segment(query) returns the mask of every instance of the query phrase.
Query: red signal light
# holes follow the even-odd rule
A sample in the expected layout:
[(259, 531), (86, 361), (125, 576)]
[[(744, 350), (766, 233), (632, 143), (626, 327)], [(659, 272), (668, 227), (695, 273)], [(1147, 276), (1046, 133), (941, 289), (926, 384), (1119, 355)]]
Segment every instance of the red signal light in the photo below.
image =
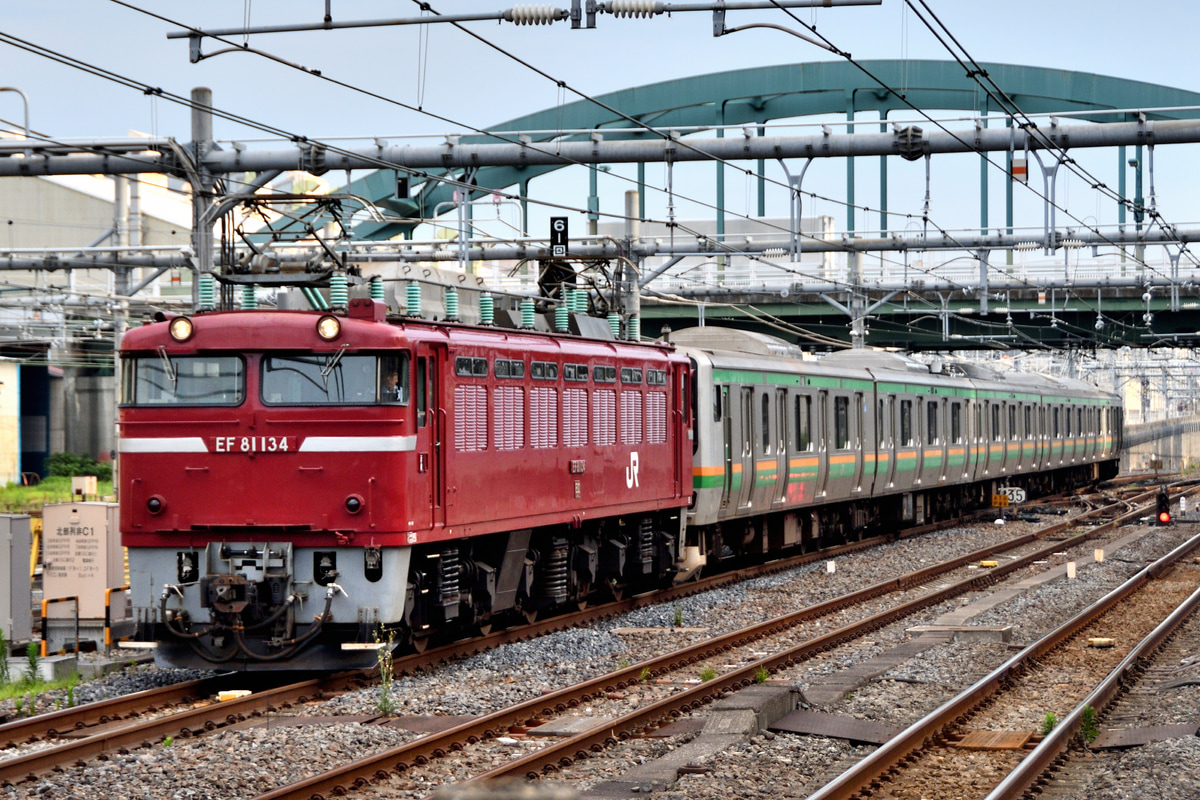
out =
[(1158, 513), (1158, 520), (1159, 524), (1164, 525), (1170, 524), (1171, 520), (1171, 515), (1169, 511), (1162, 511)]

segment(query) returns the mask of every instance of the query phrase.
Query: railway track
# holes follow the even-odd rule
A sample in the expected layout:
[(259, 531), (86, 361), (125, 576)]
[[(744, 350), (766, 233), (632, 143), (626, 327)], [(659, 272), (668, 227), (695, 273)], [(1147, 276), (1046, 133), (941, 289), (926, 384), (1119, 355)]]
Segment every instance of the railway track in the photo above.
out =
[[(875, 800), (921, 797), (931, 800), (981, 795), (985, 780), (993, 787), (986, 800), (1012, 800), (1021, 796), (1053, 765), (1083, 723), (1087, 708), (1101, 708), (1105, 698), (1116, 691), (1122, 675), (1131, 669), (1141, 653), (1161, 643), (1166, 627), (1155, 624), (1175, 614), (1180, 620), (1200, 603), (1200, 566), (1180, 562), (1200, 547), (1199, 535), (1142, 570), (1113, 591), (1020, 652), (996, 670), (913, 725), (813, 795), (809, 800), (845, 800), (870, 797)], [(1031, 706), (1061, 710), (1065, 719), (1045, 739), (1013, 717), (1013, 709)], [(1087, 647), (1088, 640), (1109, 639), (1096, 634), (1121, 630), (1116, 647)], [(1098, 685), (1088, 677), (1099, 673)]]
[[(234, 725), (360, 685), (364, 676), (356, 674), (282, 687), (226, 703), (205, 705), (142, 722), (128, 720), (170, 703), (183, 704), (215, 687), (217, 683), (176, 687), (136, 699), (145, 710), (119, 709), (117, 700), (109, 708), (83, 707), (0, 728), (10, 742), (57, 736), (72, 740), (0, 763), (0, 783), (10, 784), (106, 753), (172, 737), (184, 737)], [(758, 631), (744, 631), (681, 650), (657, 663), (640, 664), (573, 689), (576, 694), (542, 698), (525, 708), (507, 709), (509, 717), (492, 719), (477, 730), (455, 730), (440, 739), (431, 735), (412, 743), (411, 761), (414, 765), (563, 711), (585, 699), (672, 669), (678, 669), (780, 633), (790, 626), (891, 592), (912, 591), (946, 571), (1014, 547), (1031, 546), (1037, 537), (1031, 534), (941, 565), (876, 585), (792, 615), (790, 620), (773, 620)], [(698, 706), (751, 681), (772, 663), (760, 663), (695, 689), (672, 708), (667, 697), (631, 718), (626, 733), (670, 716)], [(555, 630), (583, 619), (618, 614), (617, 608), (603, 607), (580, 612), (572, 617), (537, 623), (515, 632), (500, 632), (490, 637), (494, 642), (534, 636), (536, 630)], [(1043, 536), (1061, 534), (1064, 529), (1087, 524), (1085, 518), (1111, 518), (1090, 530), (1092, 536), (1132, 515), (1112, 516), (1124, 508), (1123, 503), (1051, 525), (1039, 532)], [(427, 669), (435, 662), (481, 649), (489, 645), (472, 642), (398, 660), (405, 670)], [(770, 564), (766, 569), (782, 570), (802, 563), (870, 546), (868, 541)], [(560, 755), (540, 766), (526, 764), (511, 768), (531, 773), (579, 756), (578, 750), (572, 756)], [(1000, 578), (999, 570), (963, 583), (972, 588)], [(270, 794), (266, 796), (320, 796), (322, 789), (291, 788), (294, 794)], [(628, 598), (611, 605), (635, 607), (651, 603), (651, 598)], [(333, 791), (346, 785), (348, 772), (319, 779), (332, 782)], [(1032, 560), (1065, 546), (1057, 542), (1027, 557)], [(390, 769), (399, 769), (408, 755), (392, 752)], [(833, 638), (823, 638), (815, 647), (830, 647), (848, 630)], [(587, 749), (600, 746), (613, 737), (602, 737), (600, 742), (588, 742)], [(732, 579), (728, 576), (716, 576), (717, 586)], [(377, 778), (382, 766), (367, 771)], [(348, 782), (362, 781), (361, 773)], [(886, 624), (881, 617), (870, 624)], [(696, 592), (700, 587), (681, 587)], [(658, 594), (652, 602), (662, 602)]]
[[(882, 595), (917, 590), (950, 571), (1086, 523), (1079, 517), (1048, 526), (1041, 531), (864, 589), (765, 623), (711, 639), (594, 679), (421, 738), (320, 775), (261, 795), (257, 800), (307, 800), (340, 795), (466, 749), (516, 728), (528, 728), (587, 703), (593, 704), (640, 681), (682, 670), (694, 671), (699, 662), (719, 656), (728, 662), (732, 649), (752, 645), (763, 649), (766, 637), (779, 636), (798, 624)], [(462, 782), (466, 784), (506, 777), (533, 778), (556, 771), (616, 743), (762, 680), (763, 675), (798, 663), (945, 600), (989, 586), (1008, 575), (1063, 550), (1064, 541), (1052, 541), (983, 574), (978, 573), (940, 589), (913, 592), (919, 596), (861, 620), (754, 660), (692, 687), (680, 689), (643, 706), (482, 773)], [(1101, 532), (1141, 517), (1145, 509), (1127, 510), (1122, 503), (1085, 513), (1087, 519), (1106, 518), (1073, 538), (1069, 546), (1078, 546)]]

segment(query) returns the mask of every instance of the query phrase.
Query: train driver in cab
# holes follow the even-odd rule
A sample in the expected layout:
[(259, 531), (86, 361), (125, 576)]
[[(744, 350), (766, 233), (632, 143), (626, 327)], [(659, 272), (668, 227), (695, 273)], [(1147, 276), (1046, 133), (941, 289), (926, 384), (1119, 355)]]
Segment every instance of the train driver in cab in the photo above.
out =
[(384, 403), (394, 403), (403, 404), (407, 402), (405, 387), (400, 383), (398, 371), (393, 369), (386, 373), (380, 399)]

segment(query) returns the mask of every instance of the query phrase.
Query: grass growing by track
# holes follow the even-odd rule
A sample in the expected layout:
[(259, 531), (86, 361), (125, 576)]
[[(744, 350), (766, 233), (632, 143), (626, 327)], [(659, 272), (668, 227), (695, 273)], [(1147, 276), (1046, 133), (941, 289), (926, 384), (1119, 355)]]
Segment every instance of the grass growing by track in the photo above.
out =
[[(63, 476), (49, 476), (33, 487), (10, 483), (0, 490), (0, 509), (7, 513), (28, 513), (32, 511), (40, 512), (43, 504), (68, 502), (72, 500), (71, 485), (71, 478)], [(97, 484), (99, 497), (107, 497), (113, 494), (113, 486), (111, 481), (102, 481)]]

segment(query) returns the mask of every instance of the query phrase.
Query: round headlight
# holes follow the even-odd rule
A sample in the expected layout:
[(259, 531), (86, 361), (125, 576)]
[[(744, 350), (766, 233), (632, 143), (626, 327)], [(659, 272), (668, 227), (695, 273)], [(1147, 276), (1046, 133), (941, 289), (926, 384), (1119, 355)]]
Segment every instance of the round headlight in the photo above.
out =
[(183, 316), (173, 318), (169, 324), (170, 335), (177, 341), (183, 342), (189, 339), (193, 333), (193, 324), (190, 318)]
[(153, 495), (147, 501), (147, 510), (151, 515), (156, 515), (162, 512), (166, 507), (165, 501), (160, 495)]
[(353, 514), (359, 513), (363, 507), (363, 498), (358, 495), (350, 495), (345, 501), (345, 507), (348, 513)]
[(317, 331), (319, 336), (323, 339), (328, 341), (336, 338), (340, 333), (340, 321), (337, 317), (331, 316), (322, 316), (317, 323)]

